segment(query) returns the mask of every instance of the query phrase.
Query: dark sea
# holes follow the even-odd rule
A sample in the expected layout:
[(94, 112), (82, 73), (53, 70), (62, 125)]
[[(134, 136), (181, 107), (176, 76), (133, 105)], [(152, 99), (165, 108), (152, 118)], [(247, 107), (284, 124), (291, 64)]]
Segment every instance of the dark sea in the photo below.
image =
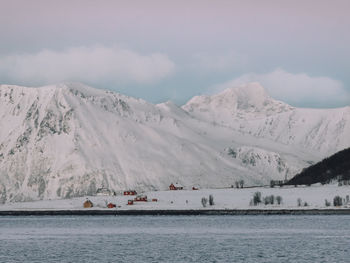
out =
[(350, 216), (335, 215), (323, 216), (266, 216), (257, 216), (54, 216), (0, 217), (0, 262), (310, 262), (314, 263), (325, 262), (350, 262)]

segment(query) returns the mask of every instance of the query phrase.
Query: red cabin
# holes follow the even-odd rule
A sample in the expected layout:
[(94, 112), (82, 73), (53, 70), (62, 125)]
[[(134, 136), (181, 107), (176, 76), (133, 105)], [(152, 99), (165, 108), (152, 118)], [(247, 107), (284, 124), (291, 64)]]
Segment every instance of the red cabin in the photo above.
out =
[(171, 183), (170, 187), (169, 185), (169, 190), (183, 190), (183, 186), (181, 186), (181, 185), (177, 183), (175, 184)]
[(128, 200), (128, 205), (133, 205), (134, 201), (132, 200)]
[(199, 190), (199, 188), (194, 186), (193, 185), (192, 190)]
[(116, 204), (110, 203), (108, 203), (107, 207), (110, 208), (115, 208), (116, 206)]
[(152, 201), (153, 202), (157, 202), (159, 200), (157, 198), (153, 198)]
[(134, 201), (139, 202), (139, 201), (143, 202), (147, 202), (147, 196), (145, 195), (139, 195), (135, 197), (134, 200)]
[(128, 191), (124, 191), (124, 195), (137, 195), (137, 192), (134, 190), (126, 190)]

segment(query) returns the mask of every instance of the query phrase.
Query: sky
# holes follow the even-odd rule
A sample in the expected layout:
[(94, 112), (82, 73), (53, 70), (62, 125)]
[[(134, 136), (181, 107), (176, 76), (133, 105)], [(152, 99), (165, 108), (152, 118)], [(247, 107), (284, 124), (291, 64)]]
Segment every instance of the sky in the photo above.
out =
[(350, 106), (350, 0), (295, 0), (291, 1), (267, 0), (226, 1), (188, 0), (167, 1), (163, 0), (134, 1), (80, 0), (30, 0), (0, 0), (0, 83), (30, 86), (40, 86), (68, 81), (82, 82), (97, 88), (108, 89), (155, 103), (171, 100), (179, 105), (183, 104), (195, 95), (210, 94), (247, 82), (259, 81), (273, 97), (299, 107), (328, 108)]

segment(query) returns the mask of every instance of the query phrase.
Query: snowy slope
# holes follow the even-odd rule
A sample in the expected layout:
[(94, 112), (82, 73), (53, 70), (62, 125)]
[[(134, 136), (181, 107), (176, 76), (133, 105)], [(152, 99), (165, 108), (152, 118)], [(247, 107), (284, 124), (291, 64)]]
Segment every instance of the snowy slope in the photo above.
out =
[(289, 106), (289, 105), (271, 98), (259, 83), (251, 83), (227, 89), (221, 93), (211, 96), (197, 96), (190, 100), (183, 108), (193, 116), (204, 121), (228, 127), (243, 134), (249, 134), (261, 138), (269, 139), (282, 144), (303, 148), (308, 151), (319, 152), (322, 156), (327, 156), (345, 148), (350, 145), (350, 107), (334, 109), (318, 109), (296, 108)]
[[(348, 138), (340, 135), (349, 129), (349, 123), (345, 113), (342, 127), (334, 119), (328, 124), (330, 131), (339, 130), (336, 147), (329, 140), (333, 139), (326, 134), (315, 131), (316, 139), (311, 140), (302, 136), (305, 132), (296, 125), (287, 133), (295, 133), (297, 138), (286, 142), (284, 137), (276, 137), (273, 132), (281, 132), (291, 113), (299, 110), (267, 97), (264, 90), (259, 87), (257, 93), (249, 89), (237, 99), (233, 89), (228, 91), (232, 96), (222, 96), (226, 99), (221, 103), (220, 99), (209, 98), (209, 102), (196, 98), (181, 108), (170, 102), (154, 105), (141, 100), (75, 83), (68, 83), (37, 88), (30, 88), (4, 85), (0, 86), (0, 201), (23, 201), (54, 198), (67, 198), (75, 196), (94, 195), (98, 187), (106, 187), (114, 191), (121, 191), (125, 189), (148, 190), (165, 190), (171, 182), (178, 182), (188, 187), (199, 185), (204, 188), (230, 186), (238, 179), (244, 179), (247, 185), (252, 185), (268, 183), (270, 179), (282, 179), (290, 177), (309, 163), (321, 160), (324, 155), (337, 147), (350, 145)], [(276, 127), (272, 132), (264, 130), (264, 122), (272, 117)], [(314, 146), (315, 142), (328, 142), (318, 148), (327, 149), (321, 152)], [(310, 120), (318, 116), (317, 110), (310, 110)], [(341, 115), (338, 109), (330, 116)], [(310, 140), (310, 144), (300, 144), (304, 140)], [(231, 114), (233, 104), (235, 112)], [(235, 156), (231, 152), (238, 152)]]

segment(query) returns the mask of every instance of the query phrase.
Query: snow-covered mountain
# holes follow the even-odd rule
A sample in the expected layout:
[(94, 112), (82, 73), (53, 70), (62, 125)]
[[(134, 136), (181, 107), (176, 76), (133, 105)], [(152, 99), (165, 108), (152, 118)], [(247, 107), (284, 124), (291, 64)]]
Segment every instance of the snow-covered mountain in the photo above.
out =
[(319, 161), (325, 156), (342, 148), (350, 146), (349, 129), (349, 108), (329, 110), (297, 109), (269, 97), (261, 86), (255, 83), (227, 90), (217, 95), (196, 97), (181, 108), (170, 102), (155, 105), (110, 91), (95, 89), (75, 82), (37, 88), (32, 88), (4, 85), (0, 86), (0, 201), (19, 201), (54, 198), (65, 198), (96, 193), (97, 188), (104, 187), (120, 192), (125, 189), (148, 190), (166, 189), (171, 182), (178, 182), (187, 187), (198, 184), (202, 187), (226, 187), (234, 184), (235, 180), (244, 179), (247, 184), (261, 184), (273, 179), (289, 178), (311, 162)]
[(318, 109), (296, 108), (289, 106), (289, 105), (271, 98), (259, 83), (250, 83), (248, 84), (228, 89), (218, 94), (211, 96), (199, 96), (195, 97), (182, 107), (194, 117), (204, 121), (228, 127), (243, 134), (249, 134), (255, 137), (267, 139), (286, 145), (300, 147), (310, 151), (319, 152), (322, 156), (327, 156), (343, 149), (350, 144), (350, 107), (339, 108), (335, 109)]

